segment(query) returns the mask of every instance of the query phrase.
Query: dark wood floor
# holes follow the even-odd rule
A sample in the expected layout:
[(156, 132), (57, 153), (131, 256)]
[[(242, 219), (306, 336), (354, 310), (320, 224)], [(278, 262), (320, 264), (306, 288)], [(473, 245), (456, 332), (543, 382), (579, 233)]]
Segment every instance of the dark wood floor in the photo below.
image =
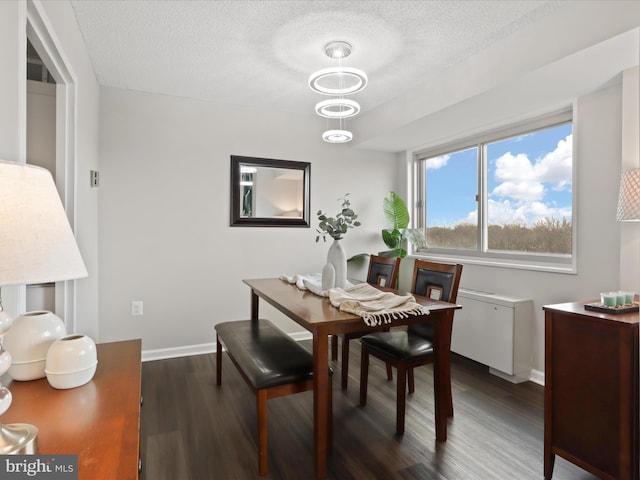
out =
[[(339, 480), (379, 479), (518, 480), (543, 479), (543, 388), (530, 382), (515, 385), (489, 374), (487, 368), (458, 356), (451, 361), (455, 417), (449, 422), (447, 443), (435, 443), (431, 366), (416, 369), (416, 393), (408, 398), (406, 432), (402, 437), (395, 436), (395, 385), (387, 382), (381, 363), (373, 359), (370, 370), (368, 404), (364, 409), (358, 406), (359, 372), (359, 342), (352, 340), (349, 390), (340, 390), (338, 374), (334, 380), (334, 451), (329, 461), (329, 478)], [(141, 429), (142, 480), (237, 480), (257, 478), (257, 438), (255, 398), (225, 354), (223, 362), (223, 384), (218, 388), (215, 383), (215, 355), (211, 354), (143, 363), (143, 399)], [(269, 400), (269, 474), (265, 479), (313, 479), (313, 440), (312, 392)], [(593, 476), (557, 456), (553, 479), (558, 480), (593, 480)]]

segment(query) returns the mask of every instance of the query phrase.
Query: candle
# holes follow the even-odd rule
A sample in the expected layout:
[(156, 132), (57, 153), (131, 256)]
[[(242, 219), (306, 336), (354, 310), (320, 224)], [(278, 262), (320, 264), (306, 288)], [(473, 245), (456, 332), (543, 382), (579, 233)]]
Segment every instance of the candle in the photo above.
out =
[(617, 294), (614, 292), (609, 292), (607, 293), (601, 293), (601, 303), (608, 307), (614, 307), (616, 304), (617, 298)]
[(634, 292), (630, 292), (627, 291), (622, 293), (624, 293), (625, 300), (624, 301), (625, 306), (626, 305), (632, 305), (634, 300), (634, 296), (635, 296)]

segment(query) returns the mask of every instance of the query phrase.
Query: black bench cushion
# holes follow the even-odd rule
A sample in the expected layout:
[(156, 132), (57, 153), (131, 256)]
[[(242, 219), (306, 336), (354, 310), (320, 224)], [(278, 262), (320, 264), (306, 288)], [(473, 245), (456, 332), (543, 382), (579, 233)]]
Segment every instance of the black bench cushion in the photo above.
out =
[(245, 374), (248, 379), (256, 389), (263, 389), (285, 384), (295, 383), (313, 378), (313, 358), (311, 353), (267, 320), (261, 319), (256, 322), (248, 320), (224, 322), (215, 325), (216, 330), (228, 352)]

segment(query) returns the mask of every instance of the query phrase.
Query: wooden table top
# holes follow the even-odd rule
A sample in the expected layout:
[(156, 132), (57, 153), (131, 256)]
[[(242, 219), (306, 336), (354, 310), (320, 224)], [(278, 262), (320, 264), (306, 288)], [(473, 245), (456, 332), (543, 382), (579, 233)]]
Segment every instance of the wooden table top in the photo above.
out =
[(32, 381), (11, 381), (6, 384), (13, 396), (12, 405), (2, 417), (2, 423), (30, 423), (38, 428), (38, 454), (78, 454), (79, 479), (133, 480), (138, 478), (140, 405), (141, 393), (141, 339), (97, 345), (98, 364), (94, 378), (87, 384), (73, 389), (57, 390), (50, 386), (46, 378)]
[[(296, 286), (276, 278), (268, 278), (264, 279), (247, 279), (242, 281), (251, 287), (252, 291), (260, 297), (291, 318), (299, 324), (312, 331), (318, 327), (323, 326), (328, 328), (330, 334), (343, 333), (350, 331), (359, 331), (367, 328), (364, 324), (362, 318), (354, 314), (343, 312), (332, 305), (327, 297), (321, 297), (307, 290), (300, 290)], [(427, 307), (430, 312), (462, 308), (458, 305), (429, 299), (425, 297), (414, 295), (417, 302)], [(407, 324), (417, 320), (417, 317), (411, 316), (393, 324)], [(383, 290), (400, 294), (405, 293), (388, 288), (377, 287)]]
[(548, 305), (543, 306), (543, 310), (552, 310), (588, 317), (596, 318), (605, 321), (611, 321), (630, 324), (630, 325), (639, 324), (639, 312), (619, 313), (616, 314), (598, 311), (588, 310), (585, 308), (585, 304), (590, 303), (596, 303), (598, 300), (592, 300), (590, 301), (586, 301), (572, 302), (560, 304)]

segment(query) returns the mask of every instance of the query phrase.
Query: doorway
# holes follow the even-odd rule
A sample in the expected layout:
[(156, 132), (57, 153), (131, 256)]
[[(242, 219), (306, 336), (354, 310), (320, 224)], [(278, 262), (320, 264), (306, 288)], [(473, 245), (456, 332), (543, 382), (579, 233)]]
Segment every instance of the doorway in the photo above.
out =
[[(27, 108), (27, 142), (32, 146), (27, 148), (27, 163), (45, 162), (42, 166), (49, 169), (54, 177), (57, 189), (72, 229), (75, 231), (75, 183), (76, 169), (75, 144), (76, 120), (75, 116), (76, 96), (75, 76), (67, 64), (58, 44), (47, 29), (47, 24), (34, 2), (27, 2), (27, 14), (26, 37), (29, 47), (29, 56), (36, 54), (41, 66), (36, 66), (37, 62), (30, 62), (27, 69), (46, 71), (46, 76), (40, 76), (40, 89), (45, 90), (53, 85), (53, 95), (43, 96), (41, 103), (54, 103), (53, 121), (50, 114), (46, 117), (47, 129), (40, 125), (34, 127), (29, 108)], [(43, 306), (64, 320), (67, 332), (76, 332), (75, 303), (75, 293), (76, 285), (74, 279), (40, 287), (44, 291), (23, 293), (25, 309), (28, 302), (30, 307)], [(44, 131), (51, 135), (51, 125), (53, 129), (53, 140), (48, 140), (47, 155), (37, 159), (38, 155), (30, 155), (29, 148), (36, 148), (29, 138), (38, 138), (37, 145), (42, 141)]]
[[(47, 169), (56, 179), (56, 84), (53, 77), (46, 67), (30, 40), (27, 38), (27, 116), (27, 130), (26, 134), (27, 148), (26, 153), (27, 163)], [(26, 285), (26, 311), (34, 311), (38, 310), (55, 311), (55, 283)]]

